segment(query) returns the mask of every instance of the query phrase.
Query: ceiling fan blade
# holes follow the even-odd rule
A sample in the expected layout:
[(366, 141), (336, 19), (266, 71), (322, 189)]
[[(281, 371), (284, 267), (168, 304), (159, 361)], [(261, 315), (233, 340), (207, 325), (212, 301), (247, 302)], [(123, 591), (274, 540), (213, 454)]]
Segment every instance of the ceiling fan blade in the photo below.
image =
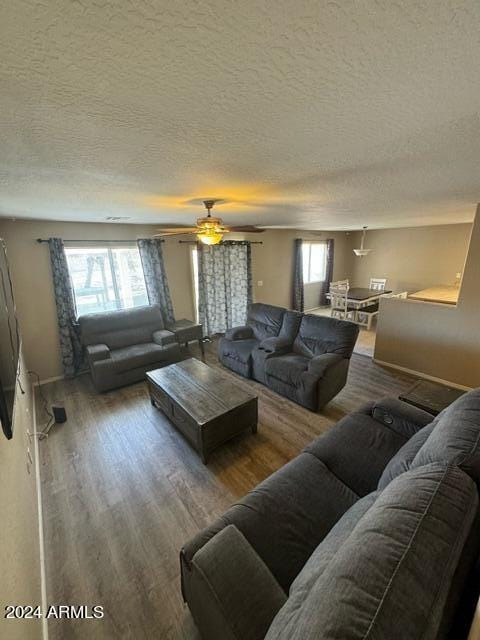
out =
[(171, 236), (182, 235), (195, 234), (199, 232), (199, 229), (195, 228), (187, 228), (183, 229), (174, 229), (167, 231), (168, 230), (162, 231), (160, 229), (160, 232), (153, 235), (153, 237), (167, 237)]
[(194, 229), (194, 227), (190, 224), (175, 224), (177, 225), (169, 224), (156, 224), (154, 227), (160, 231), (180, 231), (183, 229)]
[(166, 227), (164, 228), (160, 227), (155, 229), (157, 232), (162, 233), (184, 233), (196, 231), (198, 227), (195, 226), (175, 227), (170, 226), (172, 227)]
[(266, 229), (260, 228), (253, 225), (233, 226), (229, 226), (229, 224), (226, 228), (230, 231), (235, 232), (259, 233), (261, 233), (267, 230)]

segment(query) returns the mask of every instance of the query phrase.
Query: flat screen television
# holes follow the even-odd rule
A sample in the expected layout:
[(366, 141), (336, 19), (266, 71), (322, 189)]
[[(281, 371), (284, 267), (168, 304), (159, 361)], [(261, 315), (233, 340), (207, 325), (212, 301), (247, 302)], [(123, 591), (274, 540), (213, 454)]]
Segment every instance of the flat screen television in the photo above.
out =
[(12, 424), (18, 368), (19, 352), (19, 335), (13, 296), (13, 292), (5, 242), (0, 237), (0, 421), (3, 432), (7, 438), (12, 438)]

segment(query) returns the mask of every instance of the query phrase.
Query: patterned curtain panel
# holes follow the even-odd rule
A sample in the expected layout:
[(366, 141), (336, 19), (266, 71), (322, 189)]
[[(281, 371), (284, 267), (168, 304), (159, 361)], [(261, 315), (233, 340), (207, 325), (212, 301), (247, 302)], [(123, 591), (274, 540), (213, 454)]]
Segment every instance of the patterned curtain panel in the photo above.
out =
[(159, 304), (163, 318), (164, 325), (175, 322), (172, 303), (163, 259), (162, 244), (162, 240), (155, 238), (138, 239), (137, 243), (142, 263), (148, 297), (150, 304)]
[(60, 345), (64, 374), (66, 378), (72, 378), (79, 371), (85, 367), (78, 326), (76, 320), (76, 312), (73, 292), (63, 242), (60, 238), (50, 238), (48, 242), (50, 253), (54, 291), (56, 303)]
[(219, 245), (209, 246), (198, 244), (199, 298), (199, 316), (206, 335), (212, 335), (225, 332), (232, 327), (245, 324), (247, 315), (247, 308), (252, 300), (251, 246), (248, 242), (226, 241)]
[(326, 272), (325, 279), (321, 286), (319, 303), (321, 307), (328, 304), (327, 294), (329, 291), (329, 286), (333, 279), (334, 248), (334, 239), (328, 239), (325, 241), (326, 247)]
[(303, 268), (303, 243), (302, 239), (295, 239), (294, 250), (294, 269), (293, 280), (292, 303), (292, 308), (297, 311), (304, 312), (304, 291)]

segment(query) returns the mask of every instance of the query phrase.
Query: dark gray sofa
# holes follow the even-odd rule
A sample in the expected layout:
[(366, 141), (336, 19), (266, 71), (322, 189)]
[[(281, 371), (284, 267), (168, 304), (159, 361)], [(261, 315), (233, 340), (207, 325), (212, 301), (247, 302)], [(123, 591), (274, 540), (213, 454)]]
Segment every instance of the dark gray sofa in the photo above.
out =
[(78, 319), (82, 344), (84, 346), (93, 382), (98, 391), (105, 391), (142, 380), (146, 372), (183, 359), (185, 355), (183, 350), (176, 341), (175, 334), (164, 329), (159, 304), (131, 309), (85, 315)]
[(480, 388), (462, 397), (436, 418), (395, 399), (386, 398), (347, 416), (324, 435), (312, 442), (302, 453), (255, 488), (209, 527), (197, 534), (181, 551), (182, 592), (204, 640), (433, 640), (466, 638), (478, 594), (478, 559), (480, 551), (480, 527), (478, 485), (480, 481)]
[(229, 330), (219, 342), (218, 350), (219, 360), (227, 367), (243, 376), (255, 379), (284, 396), (313, 411), (318, 411), (334, 397), (346, 384), (349, 362), (359, 331), (358, 325), (328, 317), (305, 314), (261, 303), (253, 303), (249, 307), (246, 325)]

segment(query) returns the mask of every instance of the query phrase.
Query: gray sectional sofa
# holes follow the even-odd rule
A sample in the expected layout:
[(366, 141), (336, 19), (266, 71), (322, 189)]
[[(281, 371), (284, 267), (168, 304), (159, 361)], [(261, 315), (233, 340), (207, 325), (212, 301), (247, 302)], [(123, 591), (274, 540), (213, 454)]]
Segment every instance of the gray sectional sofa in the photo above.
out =
[(219, 359), (225, 366), (239, 374), (257, 380), (282, 395), (313, 411), (318, 411), (336, 395), (346, 383), (350, 358), (359, 332), (358, 326), (352, 323), (327, 317), (305, 314), (262, 303), (254, 303), (249, 306), (246, 325), (229, 330), (219, 341), (218, 351)]
[(94, 385), (98, 391), (104, 391), (143, 380), (146, 372), (180, 360), (185, 357), (184, 351), (178, 344), (174, 333), (165, 329), (158, 304), (148, 306), (82, 316), (78, 319), (82, 344), (85, 349), (87, 360)]
[(478, 561), (480, 549), (479, 485), (480, 477), (480, 388), (462, 397), (436, 418), (391, 397), (371, 404), (344, 418), (325, 434), (311, 443), (302, 453), (255, 488), (208, 528), (198, 533), (181, 551), (182, 591), (204, 640), (417, 640), (465, 639), (478, 595)]

